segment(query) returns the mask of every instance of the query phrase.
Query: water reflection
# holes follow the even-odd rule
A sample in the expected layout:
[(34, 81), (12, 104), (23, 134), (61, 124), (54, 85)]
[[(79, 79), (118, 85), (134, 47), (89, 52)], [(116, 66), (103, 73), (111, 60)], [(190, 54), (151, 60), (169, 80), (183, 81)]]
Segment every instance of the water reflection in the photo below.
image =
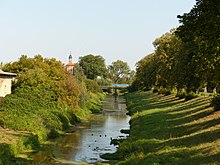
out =
[[(129, 121), (129, 117), (125, 115), (126, 111), (126, 106), (122, 97), (118, 97), (116, 98), (113, 96), (109, 96), (103, 104), (103, 114), (97, 115), (95, 115), (92, 119), (87, 125), (87, 126), (77, 131), (77, 134), (79, 134), (81, 143), (80, 144), (75, 151), (76, 152), (72, 152), (71, 160), (76, 161), (85, 161), (90, 163), (91, 162), (101, 161), (102, 159), (98, 155), (103, 154), (107, 152), (114, 152), (116, 151), (116, 147), (110, 144), (111, 139), (117, 138), (122, 135), (120, 132), (121, 129), (125, 129), (129, 128), (128, 121)], [(74, 149), (76, 145), (73, 145)]]
[(125, 135), (120, 133), (120, 129), (129, 129), (129, 118), (126, 114), (126, 106), (123, 97), (119, 96), (115, 97), (116, 96), (108, 96), (103, 104), (103, 114), (94, 115), (91, 120), (87, 122), (82, 124), (77, 128), (75, 132), (68, 135), (64, 137), (57, 143), (57, 147), (53, 149), (55, 157), (64, 160), (68, 160), (76, 162), (82, 162), (93, 163), (99, 161), (104, 161), (100, 157), (101, 154), (107, 153), (111, 153), (116, 151), (116, 147), (110, 144), (111, 140)]

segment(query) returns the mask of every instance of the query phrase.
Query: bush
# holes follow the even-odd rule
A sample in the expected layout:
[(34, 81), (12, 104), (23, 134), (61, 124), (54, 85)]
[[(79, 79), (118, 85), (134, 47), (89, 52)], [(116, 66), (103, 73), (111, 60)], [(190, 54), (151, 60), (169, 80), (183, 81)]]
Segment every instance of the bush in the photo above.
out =
[(154, 90), (153, 88), (153, 93), (158, 93), (158, 89), (156, 87)]
[(185, 98), (186, 94), (185, 92), (179, 92), (176, 94), (176, 98), (177, 96), (180, 100), (181, 99)]
[(57, 103), (53, 99), (53, 91), (47, 90), (41, 86), (39, 87), (33, 87), (17, 88), (14, 93), (5, 97), (4, 101), (1, 105), (0, 110), (0, 125), (14, 130), (19, 130), (31, 132), (35, 134), (39, 137), (39, 140), (45, 140), (49, 137), (54, 137), (55, 132), (61, 131), (66, 129), (70, 126), (73, 121), (72, 115), (69, 114), (73, 111), (69, 108), (59, 107)]
[(86, 87), (87, 91), (95, 93), (97, 93), (101, 92), (101, 89), (97, 82), (94, 80), (93, 80), (88, 79), (84, 80)]
[(213, 106), (215, 111), (216, 111), (220, 110), (220, 94), (218, 94), (214, 96), (211, 102), (211, 106)]
[(16, 154), (16, 152), (17, 152), (15, 147), (13, 147), (15, 146), (11, 144), (1, 143), (0, 146), (0, 164), (4, 165), (5, 164), (12, 164), (12, 161)]
[(163, 88), (158, 90), (158, 94), (165, 94), (166, 89)]
[(158, 94), (162, 94), (166, 96), (167, 96), (173, 93), (170, 91), (172, 90), (164, 89), (165, 88), (161, 89), (158, 91)]
[(194, 93), (195, 92), (191, 92), (187, 94), (185, 94), (185, 101), (187, 101), (193, 99), (197, 97), (199, 97), (199, 95)]
[(164, 94), (166, 96), (171, 95), (172, 92), (170, 90), (166, 90)]

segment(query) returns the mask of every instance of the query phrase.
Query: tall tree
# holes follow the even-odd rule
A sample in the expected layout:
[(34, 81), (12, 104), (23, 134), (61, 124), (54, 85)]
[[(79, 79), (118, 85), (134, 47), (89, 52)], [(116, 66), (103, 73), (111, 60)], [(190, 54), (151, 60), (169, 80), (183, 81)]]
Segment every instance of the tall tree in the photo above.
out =
[(53, 97), (57, 102), (62, 104), (71, 106), (71, 108), (77, 107), (79, 102), (80, 97), (80, 93), (83, 89), (81, 85), (76, 81), (75, 77), (69, 74), (65, 69), (63, 64), (59, 61), (53, 58), (50, 59), (44, 58), (40, 55), (37, 55), (33, 58), (29, 58), (23, 54), (19, 59), (19, 60), (12, 63), (6, 64), (3, 68), (4, 71), (14, 72), (18, 73), (17, 80), (13, 87), (14, 89), (19, 88), (39, 88), (42, 93), (46, 90), (56, 93)]
[[(131, 78), (132, 78), (130, 72), (131, 74), (130, 69), (127, 63), (128, 62), (120, 61), (122, 60), (118, 60), (114, 62), (112, 62), (112, 64), (108, 66), (108, 71), (110, 79), (114, 82), (112, 83), (129, 83)], [(133, 72), (132, 73), (133, 75)]]
[(219, 56), (220, 52), (220, 22), (220, 1), (216, 0), (196, 0), (196, 4), (190, 12), (178, 17), (180, 20), (181, 25), (179, 27), (177, 31), (177, 35), (185, 42), (192, 43), (193, 41), (193, 46), (196, 53), (193, 57), (196, 66), (196, 72), (198, 73), (199, 77), (203, 79), (207, 84), (213, 84), (219, 85), (220, 78), (219, 73), (215, 70), (219, 70), (219, 66), (220, 60)]
[(155, 52), (145, 57), (137, 63), (137, 71), (136, 75), (135, 84), (137, 89), (149, 89), (153, 87), (161, 88), (160, 87), (172, 89), (175, 88), (180, 89), (184, 88), (189, 91), (194, 91), (200, 87), (202, 83), (201, 79), (198, 75), (196, 71), (196, 67), (195, 63), (193, 59), (194, 51), (189, 44), (183, 43), (180, 38), (175, 35), (175, 30), (171, 30), (155, 40), (153, 44), (155, 48)]
[(98, 75), (99, 76), (102, 77), (106, 77), (107, 69), (106, 70), (105, 59), (101, 56), (99, 55), (95, 56), (91, 54), (88, 55), (84, 56), (83, 56), (79, 58), (80, 60), (79, 59), (79, 64), (82, 68), (87, 78), (92, 79), (96, 79)]
[(155, 59), (155, 55), (154, 53), (146, 56), (144, 58), (137, 62), (136, 67), (136, 73), (135, 78), (133, 83), (132, 83), (135, 90), (143, 90), (148, 89), (156, 85), (157, 79), (158, 66)]

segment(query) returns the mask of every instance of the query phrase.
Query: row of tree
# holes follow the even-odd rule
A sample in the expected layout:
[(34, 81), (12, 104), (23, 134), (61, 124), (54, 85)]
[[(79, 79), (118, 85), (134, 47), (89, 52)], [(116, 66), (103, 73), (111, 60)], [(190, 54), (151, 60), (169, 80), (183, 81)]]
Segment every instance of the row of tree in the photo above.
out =
[(188, 92), (193, 91), (195, 92), (207, 86), (209, 92), (216, 88), (219, 93), (220, 81), (220, 16), (220, 1), (216, 0), (196, 0), (196, 4), (190, 12), (178, 17), (181, 24), (177, 29), (174, 29), (158, 38), (153, 43), (155, 49), (154, 53), (146, 56), (137, 63), (137, 67), (135, 79), (133, 86), (136, 89), (148, 89), (154, 87), (158, 88), (175, 89), (181, 90), (184, 89)]
[(78, 76), (82, 75), (82, 73), (85, 74), (88, 79), (97, 80), (97, 82), (101, 85), (109, 85), (113, 83), (125, 83), (130, 84), (133, 80), (135, 73), (133, 70), (131, 70), (126, 62), (119, 60), (118, 60), (114, 62), (113, 61), (111, 65), (106, 66), (105, 61), (105, 60), (102, 56), (89, 54), (90, 55), (86, 55), (79, 58), (79, 63), (75, 65), (74, 74)]

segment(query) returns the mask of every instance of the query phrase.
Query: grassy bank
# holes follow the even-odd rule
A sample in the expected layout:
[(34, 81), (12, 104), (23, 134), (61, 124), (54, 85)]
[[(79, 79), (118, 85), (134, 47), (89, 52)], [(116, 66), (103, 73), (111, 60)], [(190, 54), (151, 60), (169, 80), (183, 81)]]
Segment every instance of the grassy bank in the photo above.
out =
[(169, 165), (184, 164), (219, 164), (220, 160), (220, 137), (219, 139), (220, 131), (220, 112), (214, 112), (213, 107), (210, 107), (210, 97), (206, 96), (201, 96), (185, 102), (184, 99), (179, 99), (172, 95), (165, 96), (150, 92), (137, 92), (126, 95), (128, 110), (131, 116), (132, 115), (130, 123), (131, 126), (130, 135), (125, 141), (121, 143), (117, 152), (113, 154), (107, 154), (103, 157), (110, 159), (116, 159), (116, 164), (136, 165), (145, 164), (165, 164)]
[(43, 91), (43, 93), (38, 93), (41, 91), (31, 88), (27, 88), (24, 93), (20, 91), (7, 96), (1, 104), (0, 111), (0, 165), (11, 164), (30, 164), (31, 160), (28, 157), (29, 153), (47, 149), (44, 144), (44, 143), (52, 138), (55, 138), (65, 133), (69, 128), (87, 117), (93, 112), (99, 112), (101, 109), (101, 101), (104, 97), (104, 94), (98, 93), (90, 93), (84, 105), (74, 110), (63, 106), (59, 106), (47, 97), (46, 91)]

